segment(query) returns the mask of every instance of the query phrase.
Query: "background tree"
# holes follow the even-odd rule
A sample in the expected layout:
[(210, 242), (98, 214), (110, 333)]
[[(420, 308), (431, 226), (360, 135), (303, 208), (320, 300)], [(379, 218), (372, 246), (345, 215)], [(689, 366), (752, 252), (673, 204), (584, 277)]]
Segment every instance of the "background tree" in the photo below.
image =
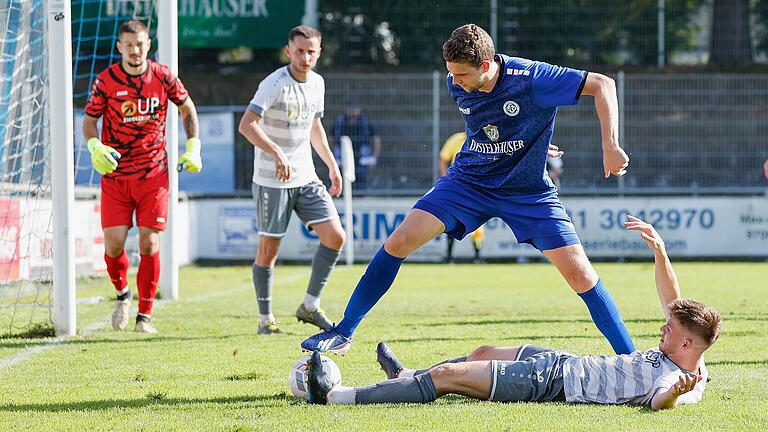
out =
[(743, 65), (752, 63), (753, 58), (752, 49), (750, 10), (750, 0), (713, 0), (710, 64), (716, 65)]
[[(515, 2), (498, 2), (498, 34), (497, 47), (500, 52), (576, 67), (607, 66), (657, 66), (658, 0), (548, 0), (519, 0)], [(470, 21), (490, 30), (490, 0), (471, 2), (453, 2), (429, 0), (392, 0), (384, 3), (367, 2), (360, 0), (319, 0), (320, 25), (324, 33), (324, 64), (329, 67), (364, 68), (375, 65), (379, 69), (392, 65), (421, 70), (443, 68), (441, 46), (455, 27)], [(703, 30), (697, 20), (703, 6), (711, 4), (712, 0), (665, 0), (665, 51), (668, 55), (693, 48), (696, 38)], [(740, 43), (749, 42), (749, 0), (714, 0), (717, 35), (714, 41), (740, 34)], [(730, 54), (731, 42), (725, 42), (717, 53)], [(768, 18), (768, 7), (759, 8), (764, 18)], [(751, 0), (760, 4), (768, 5), (768, 0)], [(381, 29), (386, 29), (387, 37), (382, 37)]]

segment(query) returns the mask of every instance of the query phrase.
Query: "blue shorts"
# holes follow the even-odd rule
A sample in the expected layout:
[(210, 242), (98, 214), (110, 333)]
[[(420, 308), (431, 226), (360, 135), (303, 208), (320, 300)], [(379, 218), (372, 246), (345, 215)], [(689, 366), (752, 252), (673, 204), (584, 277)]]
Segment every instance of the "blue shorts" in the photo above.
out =
[(559, 199), (555, 190), (543, 193), (523, 195), (516, 195), (488, 190), (472, 185), (454, 180), (443, 176), (428, 193), (416, 202), (413, 207), (430, 213), (443, 222), (445, 226), (445, 233), (459, 240), (476, 229), (490, 219), (496, 217), (500, 218), (510, 227), (519, 243), (528, 243), (542, 251), (549, 250), (580, 243), (574, 227)]

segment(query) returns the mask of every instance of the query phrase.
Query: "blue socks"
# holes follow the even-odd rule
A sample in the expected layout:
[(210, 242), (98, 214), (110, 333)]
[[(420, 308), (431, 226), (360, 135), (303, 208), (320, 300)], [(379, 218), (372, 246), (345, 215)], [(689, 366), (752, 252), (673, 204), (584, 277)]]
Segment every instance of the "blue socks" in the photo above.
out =
[(388, 290), (392, 284), (404, 259), (395, 257), (387, 253), (382, 245), (370, 262), (364, 274), (358, 283), (346, 307), (343, 318), (336, 328), (339, 333), (346, 337), (351, 337), (357, 327), (365, 316)]
[(611, 296), (600, 279), (597, 284), (589, 290), (583, 293), (578, 294), (586, 304), (590, 312), (592, 319), (597, 327), (610, 343), (616, 354), (628, 354), (635, 351), (635, 346), (621, 317), (616, 305)]
[[(346, 307), (343, 318), (336, 328), (339, 333), (346, 337), (351, 337), (358, 326), (365, 316), (388, 290), (392, 284), (404, 259), (395, 257), (387, 253), (382, 246), (370, 262), (364, 274), (358, 283)], [(587, 306), (594, 322), (597, 327), (609, 342), (617, 354), (627, 354), (635, 351), (635, 346), (623, 321), (615, 303), (600, 279), (592, 289), (579, 294)]]

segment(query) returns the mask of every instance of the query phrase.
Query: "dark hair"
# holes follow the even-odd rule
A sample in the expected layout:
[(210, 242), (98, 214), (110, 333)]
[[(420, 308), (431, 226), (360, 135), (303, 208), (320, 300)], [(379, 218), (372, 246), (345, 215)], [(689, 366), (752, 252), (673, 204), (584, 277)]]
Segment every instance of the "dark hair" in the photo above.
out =
[(122, 23), (119, 29), (118, 36), (122, 36), (123, 33), (130, 33), (137, 34), (141, 32), (145, 32), (149, 33), (147, 28), (145, 24), (141, 21), (132, 19)]
[(690, 299), (680, 298), (670, 302), (668, 307), (671, 315), (675, 319), (688, 331), (698, 336), (705, 344), (704, 350), (710, 347), (718, 338), (722, 328), (722, 319), (719, 312), (699, 302)]
[(443, 44), (443, 57), (446, 62), (468, 64), (477, 67), (484, 61), (489, 61), (493, 60), (495, 53), (493, 41), (488, 33), (478, 26), (474, 24), (467, 24), (455, 29), (448, 40)]
[(307, 39), (313, 38), (317, 38), (318, 40), (322, 39), (321, 33), (316, 29), (309, 26), (303, 25), (295, 27), (289, 32), (289, 36), (288, 40), (293, 41), (296, 36), (301, 36)]

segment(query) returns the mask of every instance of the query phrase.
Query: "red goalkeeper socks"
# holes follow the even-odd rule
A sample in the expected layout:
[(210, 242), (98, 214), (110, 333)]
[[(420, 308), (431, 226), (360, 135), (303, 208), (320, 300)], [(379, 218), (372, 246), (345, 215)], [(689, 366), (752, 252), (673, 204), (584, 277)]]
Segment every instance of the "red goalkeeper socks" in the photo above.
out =
[(105, 253), (104, 257), (107, 267), (107, 271), (112, 282), (117, 292), (123, 291), (127, 286), (127, 273), (129, 266), (129, 261), (124, 250), (121, 255), (117, 257), (111, 257)]
[(139, 295), (138, 312), (140, 314), (150, 316), (158, 285), (160, 269), (160, 259), (159, 252), (149, 255), (140, 255), (140, 262), (137, 275), (137, 287)]

